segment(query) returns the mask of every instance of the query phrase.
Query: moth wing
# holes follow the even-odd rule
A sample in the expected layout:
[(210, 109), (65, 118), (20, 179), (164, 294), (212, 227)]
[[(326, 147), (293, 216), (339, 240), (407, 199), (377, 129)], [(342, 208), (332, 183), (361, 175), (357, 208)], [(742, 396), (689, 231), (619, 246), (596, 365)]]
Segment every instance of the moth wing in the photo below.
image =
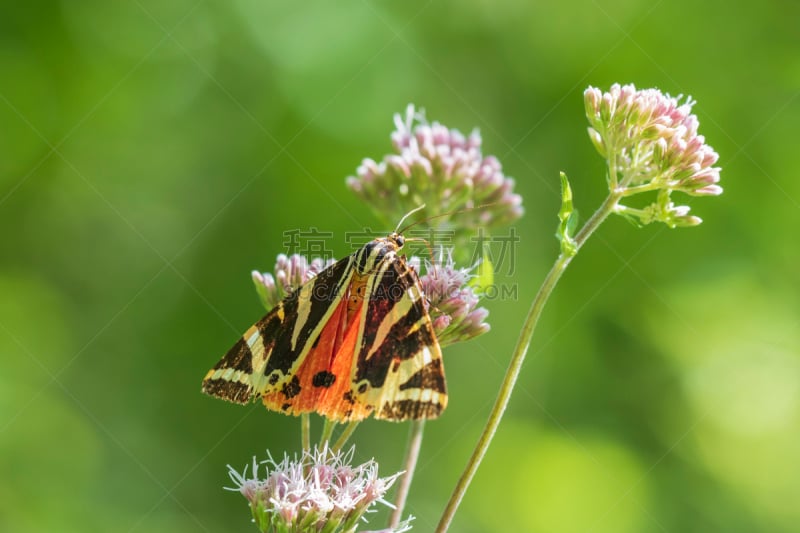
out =
[(244, 404), (263, 395), (281, 391), (287, 396), (296, 396), (297, 371), (338, 308), (353, 275), (352, 255), (335, 263), (290, 294), (260, 320), (248, 329), (242, 337), (204, 377), (202, 390), (207, 394), (230, 401)]
[[(349, 365), (344, 371), (342, 367), (346, 363), (336, 355), (343, 351), (347, 354), (347, 349), (342, 350), (343, 339), (353, 338), (352, 332), (348, 336), (348, 331), (357, 330), (357, 321), (347, 326), (347, 300), (343, 299), (337, 305), (332, 315), (326, 322), (310, 349), (294, 372), (290, 381), (278, 390), (265, 391), (262, 400), (267, 408), (295, 415), (311, 412), (323, 412), (330, 397), (344, 386), (348, 386), (350, 374)], [(352, 354), (348, 360), (352, 361)], [(350, 345), (354, 344), (347, 340)]]
[(447, 405), (447, 395), (441, 350), (435, 335), (417, 273), (407, 266), (404, 259), (393, 252), (386, 256), (369, 278), (362, 307), (358, 334), (354, 338), (354, 355), (352, 364), (350, 390), (345, 393), (338, 405), (332, 402), (329, 412), (345, 415), (342, 419), (347, 420), (362, 418), (372, 412), (380, 419), (396, 420), (436, 418)]

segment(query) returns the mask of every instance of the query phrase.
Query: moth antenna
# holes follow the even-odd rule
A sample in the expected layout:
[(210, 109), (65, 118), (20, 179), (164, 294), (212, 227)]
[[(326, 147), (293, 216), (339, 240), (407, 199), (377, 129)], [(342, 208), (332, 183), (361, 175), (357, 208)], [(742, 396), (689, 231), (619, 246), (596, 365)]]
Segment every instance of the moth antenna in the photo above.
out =
[[(452, 211), (429, 217), (425, 219), (412, 223), (400, 229), (399, 229), (402, 224), (409, 216), (425, 207), (425, 204), (423, 204), (403, 216), (398, 225), (394, 233), (402, 234), (417, 224), (439, 218), (486, 207), (498, 204), (499, 202), (490, 202), (484, 204)], [(428, 249), (435, 276), (437, 268), (437, 263), (431, 243), (426, 239), (418, 237), (406, 238), (406, 242), (421, 241), (425, 243)], [(443, 245), (440, 249), (439, 263), (443, 262), (444, 248)]]
[[(489, 203), (483, 204), (476, 206), (461, 209), (435, 215), (419, 221), (412, 223), (401, 229), (395, 231), (395, 233), (403, 234), (406, 231), (414, 226), (423, 222), (427, 222), (434, 219), (483, 208), (498, 204), (501, 202), (491, 202)], [(425, 207), (425, 204), (424, 204), (405, 215), (398, 226), (398, 228), (407, 217)]]
[[(425, 208), (426, 206), (425, 204), (421, 204), (421, 205), (407, 213), (402, 217), (396, 228), (395, 233), (399, 233), (402, 234), (402, 231), (399, 230), (400, 227), (407, 218), (413, 214)], [(413, 226), (413, 224), (410, 226), (409, 227)]]

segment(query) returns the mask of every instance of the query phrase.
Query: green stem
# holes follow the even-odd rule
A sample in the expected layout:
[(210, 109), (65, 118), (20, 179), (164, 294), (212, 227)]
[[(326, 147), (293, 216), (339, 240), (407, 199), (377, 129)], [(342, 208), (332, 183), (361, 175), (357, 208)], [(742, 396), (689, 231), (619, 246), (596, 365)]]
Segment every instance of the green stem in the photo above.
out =
[(359, 425), (359, 421), (350, 421), (336, 441), (332, 448), (332, 452), (335, 453), (342, 449), (352, 435), (355, 430)]
[(310, 450), (310, 413), (302, 413), (301, 416), (301, 444), (303, 450)]
[[(447, 531), (470, 483), (474, 476), (495, 434), (508, 403), (522, 366), (536, 326), (546, 303), (560, 278), (574, 256), (561, 253), (544, 280), (532, 303), (511, 358), (508, 368), (493, 407), (483, 431), (444, 511), (435, 533), (443, 533)], [(622, 194), (612, 189), (612, 192), (584, 225), (575, 237), (576, 253), (588, 238), (613, 211)]]
[(608, 152), (607, 167), (609, 175), (609, 191), (615, 191), (618, 185), (618, 181), (616, 159), (616, 150), (609, 150)]
[(660, 190), (664, 189), (664, 183), (654, 180), (647, 183), (635, 186), (631, 186), (625, 187), (624, 192), (622, 192), (623, 197), (627, 197), (646, 192)]
[(626, 206), (618, 204), (615, 209), (616, 214), (631, 216), (636, 217), (640, 219), (646, 218), (647, 214), (645, 210)]
[(406, 452), (404, 464), (404, 469), (405, 473), (401, 477), (394, 503), (395, 507), (390, 517), (389, 528), (393, 529), (398, 527), (401, 520), (419, 455), (422, 443), (425, 420), (421, 419), (412, 421)]
[(325, 417), (322, 432), (319, 443), (319, 447), (322, 448), (329, 442), (332, 435), (335, 427), (337, 423)]

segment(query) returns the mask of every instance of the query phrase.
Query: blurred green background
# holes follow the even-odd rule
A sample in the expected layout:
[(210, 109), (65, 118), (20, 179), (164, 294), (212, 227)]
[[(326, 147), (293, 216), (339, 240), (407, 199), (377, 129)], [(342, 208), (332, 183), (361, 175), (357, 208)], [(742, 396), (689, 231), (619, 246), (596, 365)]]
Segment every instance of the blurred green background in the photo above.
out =
[[(0, 17), (0, 354), (0, 531), (106, 532), (254, 531), (243, 498), (224, 491), (227, 463), (241, 467), (255, 454), (298, 449), (298, 420), (205, 397), (199, 391), (203, 374), (262, 312), (248, 274), (254, 268), (270, 271), (286, 230), (314, 227), (335, 233), (331, 242), (338, 257), (351, 251), (341, 235), (376, 225), (376, 219), (343, 185), (364, 157), (380, 158), (390, 150), (392, 115), (414, 101), (430, 118), (465, 131), (480, 127), (486, 153), (497, 154), (525, 200), (526, 215), (514, 226), (521, 238), (513, 273), (499, 272), (497, 282), (518, 288), (518, 299), (489, 301), (491, 333), (445, 351), (451, 403), (442, 419), (429, 424), (407, 512), (417, 516), (415, 531), (431, 531), (488, 413), (530, 300), (557, 252), (558, 171), (571, 177), (578, 207), (587, 215), (603, 199), (604, 166), (586, 137), (582, 89), (628, 82), (696, 97), (702, 133), (721, 156), (724, 196), (688, 202), (705, 223), (696, 229), (636, 228), (616, 218), (606, 223), (576, 259), (548, 306), (496, 441), (470, 490), (451, 530), (461, 532), (797, 532), (800, 519), (800, 314), (798, 291), (800, 188), (797, 142), (800, 117), (800, 5), (796, 2), (584, 1), (274, 2), (251, 0), (225, 2), (136, 0), (117, 2), (5, 2)], [(360, 461), (376, 456), (386, 474), (399, 469), (408, 426), (368, 421), (355, 433)]]

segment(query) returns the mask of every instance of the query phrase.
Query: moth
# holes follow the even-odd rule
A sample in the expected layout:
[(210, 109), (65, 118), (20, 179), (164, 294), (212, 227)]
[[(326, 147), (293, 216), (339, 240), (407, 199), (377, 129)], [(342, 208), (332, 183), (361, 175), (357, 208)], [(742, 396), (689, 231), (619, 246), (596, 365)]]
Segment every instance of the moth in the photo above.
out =
[(268, 409), (294, 415), (315, 412), (335, 421), (357, 421), (372, 415), (376, 418), (396, 421), (437, 418), (446, 407), (447, 395), (441, 350), (435, 334), (418, 275), (399, 252), (406, 241), (397, 230), (384, 238), (374, 239), (351, 255), (336, 262), (295, 290), (246, 331), (242, 337), (205, 376), (202, 386), (203, 393), (243, 405), (259, 398)]

